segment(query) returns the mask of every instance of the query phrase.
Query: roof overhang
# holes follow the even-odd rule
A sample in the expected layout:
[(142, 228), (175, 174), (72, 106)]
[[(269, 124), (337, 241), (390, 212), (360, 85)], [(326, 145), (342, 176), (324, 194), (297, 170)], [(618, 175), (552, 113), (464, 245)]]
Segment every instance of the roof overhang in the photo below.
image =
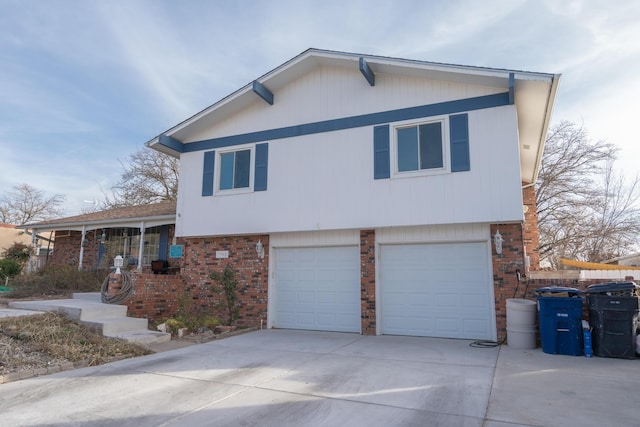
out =
[(21, 229), (32, 229), (39, 233), (50, 231), (82, 231), (83, 229), (86, 231), (104, 228), (138, 228), (143, 225), (146, 228), (171, 224), (175, 224), (176, 218), (176, 214), (171, 215), (165, 215), (127, 218), (98, 220), (92, 221), (76, 221), (53, 223), (48, 224), (45, 222), (34, 224), (27, 224), (15, 227)]
[[(276, 94), (276, 104), (278, 90), (290, 82), (321, 66), (360, 69), (371, 85), (373, 76), (380, 74), (411, 76), (498, 88), (510, 93), (517, 109), (522, 181), (529, 183), (536, 182), (560, 75), (532, 72), (438, 63), (313, 49), (309, 49), (184, 121), (171, 128), (147, 142), (146, 146), (178, 158), (185, 145), (195, 141), (202, 131), (248, 107), (265, 94), (256, 93), (256, 86), (268, 89), (271, 94)], [(364, 62), (366, 71), (361, 70)]]

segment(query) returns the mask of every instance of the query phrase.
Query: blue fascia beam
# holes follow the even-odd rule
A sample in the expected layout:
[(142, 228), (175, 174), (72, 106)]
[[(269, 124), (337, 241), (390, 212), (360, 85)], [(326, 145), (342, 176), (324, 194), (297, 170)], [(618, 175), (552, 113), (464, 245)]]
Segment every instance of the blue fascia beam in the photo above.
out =
[(265, 101), (272, 106), (274, 102), (274, 96), (272, 92), (263, 85), (257, 81), (253, 81), (252, 90), (258, 95)]
[(359, 58), (359, 68), (361, 72), (370, 85), (371, 86), (375, 86), (375, 75), (373, 71), (371, 69), (369, 65), (365, 60), (363, 57)]
[(184, 144), (178, 140), (172, 137), (162, 134), (159, 137), (158, 143), (179, 153), (184, 153)]
[(513, 105), (515, 101), (515, 77), (514, 73), (510, 73), (509, 76), (509, 105)]

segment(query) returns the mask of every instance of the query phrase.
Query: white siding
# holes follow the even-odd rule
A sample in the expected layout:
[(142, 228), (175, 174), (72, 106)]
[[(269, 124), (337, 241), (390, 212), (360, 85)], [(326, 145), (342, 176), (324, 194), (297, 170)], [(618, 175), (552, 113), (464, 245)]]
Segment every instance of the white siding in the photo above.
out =
[(203, 152), (188, 153), (182, 155), (178, 212), (178, 235), (187, 236), (264, 233), (342, 229), (355, 229), (410, 225), (520, 221), (523, 217), (515, 109), (511, 106), (469, 112), (471, 171), (412, 178), (373, 180), (373, 133), (372, 126), (278, 140), (269, 142), (268, 190), (249, 194), (201, 196)]
[[(203, 151), (182, 154), (177, 223), (177, 234), (181, 236), (217, 235), (352, 229), (433, 224), (519, 221), (523, 219), (516, 111), (514, 105), (469, 112), (471, 171), (410, 178), (373, 180), (373, 126), (356, 128), (269, 141), (268, 191), (230, 195), (201, 196), (203, 160)], [(275, 105), (270, 106), (260, 99), (246, 109), (193, 136), (190, 141), (262, 130), (492, 94), (505, 90), (494, 88), (405, 76), (378, 74), (375, 87), (370, 87), (357, 69), (321, 67), (275, 91)]]
[(375, 87), (371, 88), (357, 68), (338, 68), (320, 67), (274, 92), (275, 101), (273, 105), (269, 105), (257, 96), (255, 102), (243, 112), (216, 123), (215, 128), (209, 128), (191, 136), (186, 142), (276, 128), (395, 109), (436, 103), (504, 92), (504, 89), (425, 79), (414, 77), (377, 74)]

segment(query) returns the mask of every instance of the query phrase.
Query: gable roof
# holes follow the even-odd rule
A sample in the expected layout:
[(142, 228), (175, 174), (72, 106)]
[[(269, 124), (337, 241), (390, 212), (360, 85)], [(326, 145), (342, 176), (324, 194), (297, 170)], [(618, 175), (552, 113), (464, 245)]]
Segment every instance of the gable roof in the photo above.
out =
[[(482, 85), (504, 89), (505, 92), (512, 92), (518, 113), (518, 127), (520, 143), (522, 178), (524, 182), (535, 182), (537, 176), (560, 76), (554, 74), (450, 64), (315, 49), (311, 48), (255, 80), (258, 84), (267, 88), (272, 94), (277, 94), (278, 90), (301, 76), (320, 66), (344, 67), (359, 68), (362, 58), (374, 74), (390, 74), (412, 76), (462, 83)], [(251, 82), (229, 95), (145, 143), (147, 146), (175, 157), (179, 156), (190, 137), (205, 128), (239, 112), (256, 101), (258, 96)]]
[(34, 223), (27, 224), (16, 227), (22, 229), (33, 229), (38, 231), (75, 230), (102, 228), (125, 227), (139, 227), (143, 220), (146, 227), (175, 223), (176, 211), (176, 201), (167, 201), (158, 203), (142, 205), (121, 207), (102, 211)]

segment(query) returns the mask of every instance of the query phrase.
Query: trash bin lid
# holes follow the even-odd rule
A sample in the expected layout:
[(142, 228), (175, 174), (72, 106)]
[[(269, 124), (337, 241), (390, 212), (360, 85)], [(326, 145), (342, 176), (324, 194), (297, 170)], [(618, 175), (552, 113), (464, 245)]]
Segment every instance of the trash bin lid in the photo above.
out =
[(565, 293), (570, 296), (580, 296), (582, 293), (582, 291), (578, 289), (569, 287), (549, 286), (551, 287), (546, 287), (540, 288), (535, 291), (537, 295), (541, 296)]
[(586, 292), (590, 294), (601, 294), (622, 293), (632, 295), (637, 292), (640, 287), (633, 282), (628, 281), (626, 282), (609, 282), (596, 284), (588, 286)]

